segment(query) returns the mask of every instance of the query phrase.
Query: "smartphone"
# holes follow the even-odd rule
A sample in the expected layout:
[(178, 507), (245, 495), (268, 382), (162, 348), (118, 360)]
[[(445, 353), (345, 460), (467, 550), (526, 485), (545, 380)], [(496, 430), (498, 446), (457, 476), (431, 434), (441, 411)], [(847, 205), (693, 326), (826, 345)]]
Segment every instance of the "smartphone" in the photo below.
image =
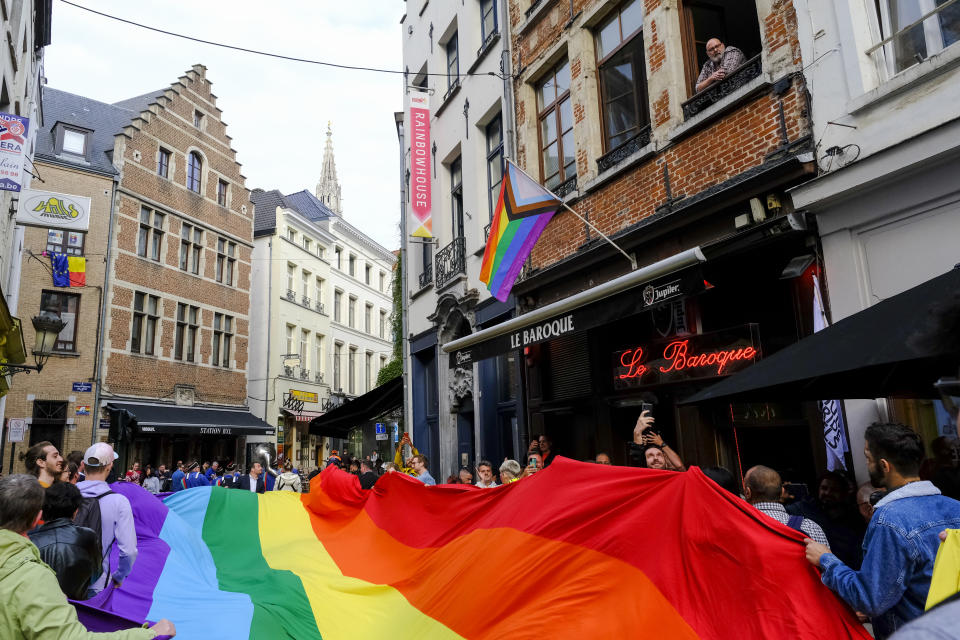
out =
[(645, 411), (649, 412), (649, 414), (652, 418), (653, 414), (654, 404), (647, 402), (642, 402), (640, 406), (641, 414)]
[(535, 457), (533, 457), (532, 456), (528, 458), (528, 466), (531, 467), (537, 467), (538, 459)]

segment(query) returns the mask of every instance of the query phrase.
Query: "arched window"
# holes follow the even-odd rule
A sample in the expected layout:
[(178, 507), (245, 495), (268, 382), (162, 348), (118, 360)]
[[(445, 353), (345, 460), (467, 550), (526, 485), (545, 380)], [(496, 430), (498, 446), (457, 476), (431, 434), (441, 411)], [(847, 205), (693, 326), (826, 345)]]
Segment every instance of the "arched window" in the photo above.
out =
[(202, 160), (198, 152), (191, 152), (188, 159), (187, 176), (187, 187), (192, 191), (199, 194), (201, 189)]

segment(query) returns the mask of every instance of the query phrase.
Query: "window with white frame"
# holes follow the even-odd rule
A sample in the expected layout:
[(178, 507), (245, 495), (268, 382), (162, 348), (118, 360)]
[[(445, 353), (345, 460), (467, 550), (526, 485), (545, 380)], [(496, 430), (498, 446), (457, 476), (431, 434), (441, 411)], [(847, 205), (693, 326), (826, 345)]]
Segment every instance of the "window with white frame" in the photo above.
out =
[(548, 188), (554, 188), (575, 175), (575, 153), (573, 133), (573, 113), (570, 92), (570, 68), (569, 61), (565, 59), (554, 67), (537, 86), (537, 92), (539, 119), (539, 137), (541, 166), (544, 185)]
[(643, 0), (630, 0), (622, 5), (597, 29), (595, 38), (601, 99), (602, 120), (605, 151), (613, 150), (627, 142), (650, 123), (644, 62), (643, 23)]
[(223, 238), (218, 238), (217, 248), (216, 271), (216, 281), (231, 286), (233, 286), (236, 257), (236, 243), (227, 240)]
[(458, 33), (454, 32), (449, 41), (445, 44), (447, 80), (448, 92), (459, 84), (459, 63), (458, 40)]
[(485, 128), (487, 163), (487, 181), (488, 203), (491, 220), (499, 198), (504, 167), (504, 158), (502, 124), (502, 119), (499, 113), (495, 118), (488, 123)]
[(881, 59), (888, 75), (898, 73), (940, 52), (944, 49), (960, 41), (960, 3), (947, 0), (876, 0), (882, 38), (881, 45), (870, 49), (871, 55), (883, 51)]
[(181, 245), (179, 261), (180, 270), (188, 271), (194, 274), (199, 274), (203, 236), (203, 233), (201, 229), (192, 225), (184, 223), (181, 229)]
[(159, 318), (159, 297), (141, 292), (134, 292), (133, 317), (131, 329), (131, 352), (149, 355), (154, 354), (157, 325)]
[(498, 31), (497, 22), (497, 15), (496, 0), (480, 0), (481, 24), (481, 40), (484, 45)]
[(287, 268), (287, 288), (289, 295), (295, 295), (295, 283), (297, 267), (293, 263), (288, 263)]
[(137, 247), (138, 256), (151, 259), (155, 261), (160, 261), (163, 230), (164, 214), (152, 210), (146, 207), (141, 207)]

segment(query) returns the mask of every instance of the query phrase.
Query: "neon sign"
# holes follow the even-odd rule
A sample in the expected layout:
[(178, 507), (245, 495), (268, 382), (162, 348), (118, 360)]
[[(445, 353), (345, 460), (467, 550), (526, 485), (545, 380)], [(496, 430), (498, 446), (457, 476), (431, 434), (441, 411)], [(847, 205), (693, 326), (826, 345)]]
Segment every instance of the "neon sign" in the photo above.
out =
[(614, 386), (619, 389), (695, 379), (729, 375), (746, 367), (760, 357), (758, 332), (757, 325), (752, 324), (725, 331), (674, 338), (668, 342), (649, 346), (637, 346), (614, 352)]

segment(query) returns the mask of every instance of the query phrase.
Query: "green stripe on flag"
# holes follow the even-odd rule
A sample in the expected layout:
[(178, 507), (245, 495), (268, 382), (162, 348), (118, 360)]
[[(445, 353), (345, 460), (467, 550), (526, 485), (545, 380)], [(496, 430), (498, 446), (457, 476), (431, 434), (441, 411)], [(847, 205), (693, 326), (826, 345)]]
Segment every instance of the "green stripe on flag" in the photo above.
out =
[[(216, 566), (219, 585), (222, 590), (249, 594), (254, 606), (249, 638), (254, 639), (273, 638), (310, 639), (321, 640), (321, 635), (316, 625), (314, 613), (298, 576), (289, 571), (271, 569), (263, 557), (259, 532), (258, 495), (247, 491), (213, 488), (205, 515), (202, 536), (212, 555)], [(190, 591), (190, 580), (185, 580), (184, 589)], [(211, 628), (211, 634), (216, 636), (216, 630)], [(271, 523), (282, 527), (284, 523)]]

